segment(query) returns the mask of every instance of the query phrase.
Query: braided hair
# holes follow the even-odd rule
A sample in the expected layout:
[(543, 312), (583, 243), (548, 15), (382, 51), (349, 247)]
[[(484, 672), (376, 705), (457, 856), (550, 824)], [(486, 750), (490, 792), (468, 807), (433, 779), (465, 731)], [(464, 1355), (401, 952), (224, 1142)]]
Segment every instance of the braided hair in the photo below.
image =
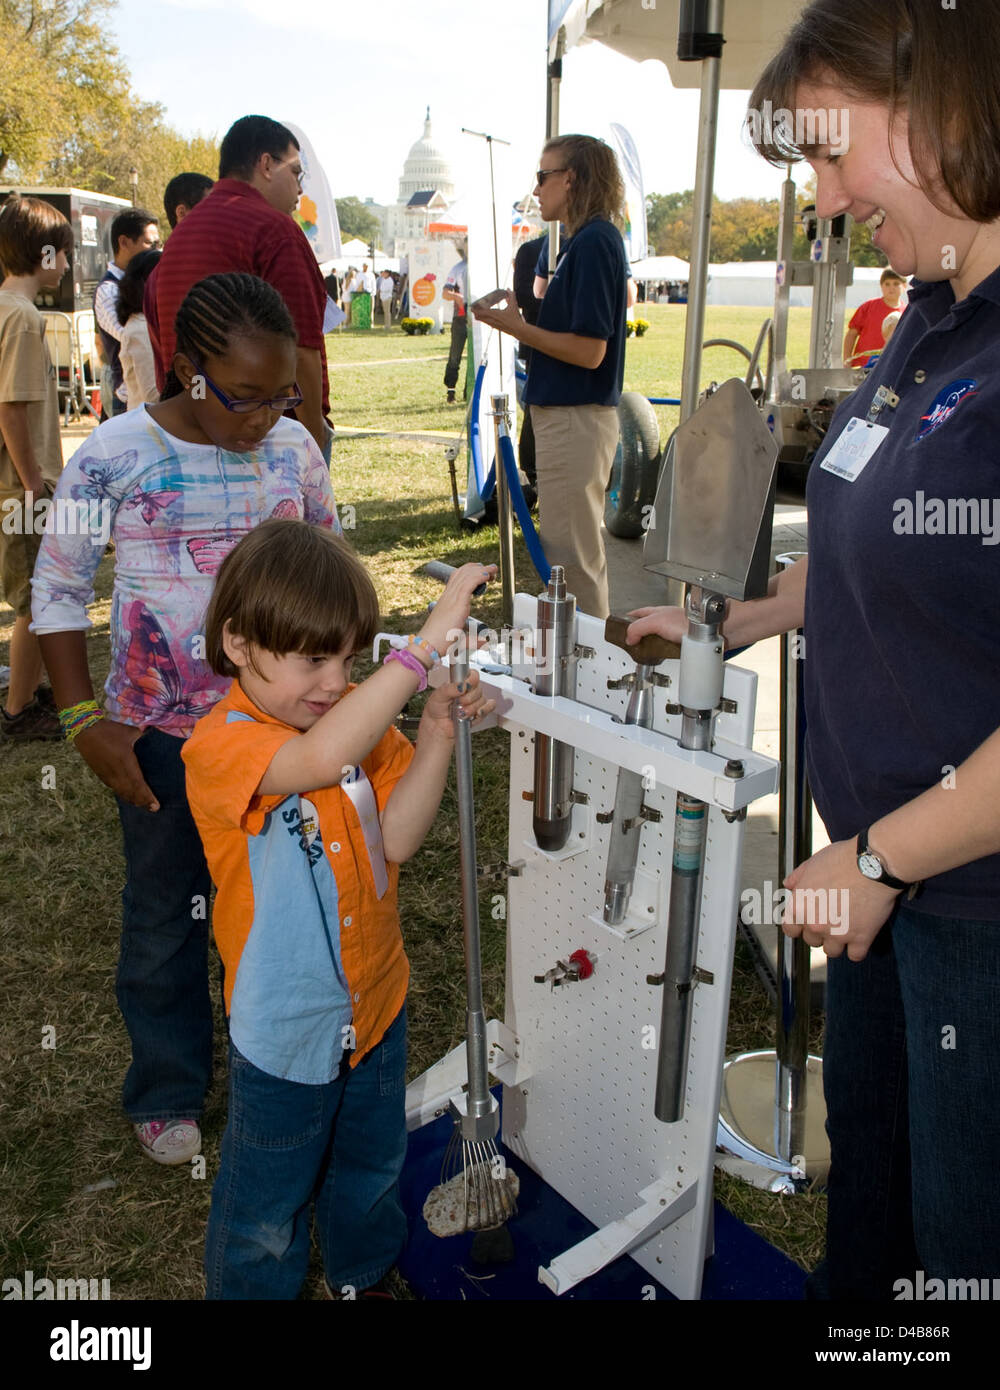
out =
[[(175, 320), (176, 352), (185, 354), (194, 365), (207, 356), (222, 356), (234, 337), (268, 333), (297, 342), (297, 332), (284, 300), (273, 287), (258, 277), (244, 273), (225, 273), (210, 276), (196, 283), (183, 300)], [(172, 366), (168, 373), (161, 399), (166, 400), (183, 392), (183, 387)]]

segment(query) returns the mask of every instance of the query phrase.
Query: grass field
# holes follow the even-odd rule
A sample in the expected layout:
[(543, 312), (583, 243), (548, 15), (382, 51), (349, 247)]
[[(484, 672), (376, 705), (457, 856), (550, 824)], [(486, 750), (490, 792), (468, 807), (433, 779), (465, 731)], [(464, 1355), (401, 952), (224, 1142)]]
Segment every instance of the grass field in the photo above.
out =
[[(122, 864), (119, 826), (112, 797), (67, 745), (36, 744), (0, 750), (0, 926), (4, 966), (0, 1023), (0, 1108), (4, 1118), (0, 1203), (0, 1276), (33, 1270), (36, 1278), (109, 1278), (114, 1299), (193, 1299), (202, 1297), (201, 1250), (225, 1109), (223, 1030), (218, 1028), (218, 1074), (203, 1123), (205, 1171), (160, 1169), (140, 1156), (118, 1104), (128, 1042), (113, 998)], [(493, 559), (495, 530), (469, 535), (454, 526), (446, 461), (440, 444), (354, 437), (334, 446), (333, 479), (338, 503), (355, 508), (353, 541), (377, 581), (387, 628), (413, 632), (438, 587), (419, 573), (425, 560)], [(410, 1071), (415, 1075), (461, 1039), (464, 995), (453, 785), (449, 785), (440, 814), (421, 853), (402, 873), (401, 913), (412, 966)], [(443, 371), (446, 339), (384, 332), (343, 331), (328, 338), (334, 419), (339, 427), (459, 432), (462, 409), (444, 404)], [(808, 1268), (822, 1249), (823, 1198), (775, 1198), (723, 1178), (718, 1194), (734, 1212)], [(639, 306), (653, 326), (647, 336), (629, 341), (625, 385), (648, 394), (678, 395), (683, 343), (683, 306)], [(498, 862), (505, 854), (507, 736), (495, 729), (476, 736), (480, 858)], [(770, 1005), (742, 953), (737, 958), (729, 1043), (733, 1051), (774, 1043)], [(88, 649), (96, 688), (106, 676), (112, 564), (106, 556), (98, 572)], [(705, 335), (753, 343), (763, 310), (709, 308)], [(486, 1003), (489, 1014), (503, 1016), (504, 941), (500, 931), (484, 934)], [(729, 349), (706, 353), (704, 381), (742, 374), (742, 359)], [(807, 310), (791, 310), (789, 360), (806, 359)], [(539, 583), (517, 541), (517, 587), (536, 592)], [(12, 614), (0, 605), (0, 662), (4, 662)], [(478, 611), (489, 626), (500, 627), (498, 594)], [(662, 435), (676, 422), (676, 411), (659, 407)], [(305, 1296), (320, 1297), (318, 1277), (312, 1278)]]

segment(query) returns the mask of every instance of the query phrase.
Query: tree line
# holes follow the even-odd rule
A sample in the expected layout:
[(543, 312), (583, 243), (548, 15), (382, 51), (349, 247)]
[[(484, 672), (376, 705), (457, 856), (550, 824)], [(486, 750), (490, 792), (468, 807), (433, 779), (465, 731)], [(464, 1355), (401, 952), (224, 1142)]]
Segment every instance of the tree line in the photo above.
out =
[[(710, 260), (716, 263), (777, 260), (779, 200), (743, 197), (730, 200), (713, 199)], [(648, 195), (646, 201), (649, 255), (674, 255), (686, 260), (690, 258), (694, 190)], [(886, 260), (871, 243), (867, 226), (855, 223), (851, 233), (851, 259), (855, 265), (882, 266)], [(801, 227), (797, 225), (792, 254), (794, 260), (808, 260), (808, 244)], [(799, 210), (814, 200), (816, 179), (812, 176), (798, 192), (797, 203)]]
[(158, 213), (164, 187), (175, 173), (189, 171), (218, 176), (218, 143), (214, 136), (185, 137), (165, 122), (162, 105), (142, 100), (132, 89), (129, 71), (111, 36), (109, 18), (115, 0), (0, 0), (0, 182), (6, 186), (67, 185), (132, 199), (131, 169), (138, 171), (137, 202)]

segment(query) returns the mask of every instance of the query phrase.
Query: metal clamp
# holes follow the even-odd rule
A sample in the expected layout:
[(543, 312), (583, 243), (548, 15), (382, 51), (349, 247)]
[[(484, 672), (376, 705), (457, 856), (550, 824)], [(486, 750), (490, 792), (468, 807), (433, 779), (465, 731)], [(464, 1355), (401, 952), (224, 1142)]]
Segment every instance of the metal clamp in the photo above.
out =
[[(701, 967), (696, 966), (693, 976), (689, 981), (678, 983), (678, 992), (689, 992), (695, 988), (698, 983), (714, 984), (714, 973)], [(647, 974), (646, 979), (647, 984), (656, 987), (663, 986), (665, 978), (665, 972), (654, 974)]]
[(643, 803), (637, 816), (625, 819), (622, 823), (624, 831), (629, 831), (645, 822), (658, 823), (662, 820), (662, 812), (650, 807)]

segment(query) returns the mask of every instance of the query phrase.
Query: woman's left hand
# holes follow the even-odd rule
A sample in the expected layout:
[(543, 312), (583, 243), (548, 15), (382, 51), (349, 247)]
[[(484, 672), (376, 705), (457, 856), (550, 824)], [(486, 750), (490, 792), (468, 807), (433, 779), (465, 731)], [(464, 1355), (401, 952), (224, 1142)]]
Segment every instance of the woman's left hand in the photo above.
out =
[(471, 722), (492, 712), (496, 706), (495, 700), (486, 698), (480, 683), (479, 671), (470, 670), (465, 692), (460, 694), (456, 683), (449, 683), (435, 689), (425, 705), (421, 723), (436, 735), (451, 741), (455, 737), (452, 714), (452, 703), (456, 699)]
[(809, 946), (821, 946), (828, 957), (840, 956), (846, 948), (849, 959), (860, 962), (867, 954), (873, 941), (892, 912), (898, 892), (863, 876), (858, 868), (856, 841), (852, 839), (827, 845), (797, 867), (784, 881), (784, 888), (791, 890), (781, 925), (786, 936), (802, 937)]
[[(518, 339), (527, 326), (526, 322), (517, 306), (513, 291), (496, 291), (471, 304), (470, 309), (476, 319)], [(502, 308), (492, 301), (498, 298), (506, 301), (506, 307)]]

